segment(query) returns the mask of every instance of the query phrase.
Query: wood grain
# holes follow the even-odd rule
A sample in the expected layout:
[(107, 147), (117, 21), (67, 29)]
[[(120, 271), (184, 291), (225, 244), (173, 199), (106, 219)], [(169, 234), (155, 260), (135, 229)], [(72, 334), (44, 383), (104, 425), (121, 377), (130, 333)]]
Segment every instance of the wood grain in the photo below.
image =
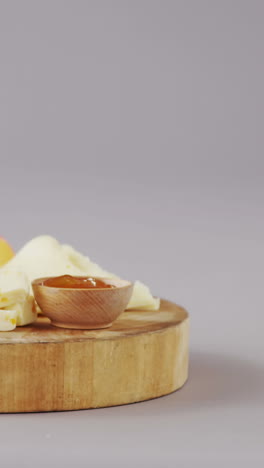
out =
[(99, 330), (80, 330), (62, 329), (51, 326), (47, 318), (40, 317), (36, 323), (30, 326), (18, 328), (11, 332), (0, 332), (0, 413), (71, 410), (119, 405), (150, 399), (173, 392), (184, 384), (187, 378), (188, 370), (189, 320), (187, 312), (182, 308), (168, 301), (162, 300), (160, 310), (155, 312), (147, 311), (129, 311), (123, 313), (110, 328)]

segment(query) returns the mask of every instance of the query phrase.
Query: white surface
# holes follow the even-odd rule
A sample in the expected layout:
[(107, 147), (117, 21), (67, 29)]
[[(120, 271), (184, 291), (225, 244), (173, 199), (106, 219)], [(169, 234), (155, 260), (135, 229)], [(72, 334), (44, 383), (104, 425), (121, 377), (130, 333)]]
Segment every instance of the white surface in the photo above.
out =
[(18, 248), (35, 235), (47, 233), (73, 245), (110, 270), (131, 279), (140, 278), (159, 295), (184, 305), (191, 314), (191, 365), (189, 382), (182, 390), (168, 397), (125, 407), (68, 413), (0, 416), (0, 442), (1, 466), (6, 467), (123, 467), (163, 468), (172, 467), (263, 467), (264, 394), (263, 291), (264, 264), (263, 241), (264, 236), (263, 77), (263, 2), (253, 1), (128, 2), (26, 1), (1, 2), (0, 27), (1, 70), (0, 83), (1, 234)]

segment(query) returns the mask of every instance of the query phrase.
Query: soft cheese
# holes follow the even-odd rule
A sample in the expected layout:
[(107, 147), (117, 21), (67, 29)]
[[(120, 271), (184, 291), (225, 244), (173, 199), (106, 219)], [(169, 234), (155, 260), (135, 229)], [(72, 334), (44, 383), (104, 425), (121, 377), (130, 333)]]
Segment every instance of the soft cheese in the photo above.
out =
[[(2, 269), (10, 269), (23, 271), (26, 275), (30, 283), (35, 279), (39, 277), (52, 276), (58, 276), (66, 274), (77, 276), (85, 275), (103, 277), (117, 277), (117, 276), (105, 270), (85, 256), (80, 253), (70, 246), (60, 244), (57, 240), (50, 236), (40, 236), (33, 239), (29, 242), (17, 253), (15, 257), (8, 262)], [(159, 307), (159, 299), (153, 297), (148, 287), (136, 280), (131, 299), (126, 309), (134, 309), (157, 310)], [(0, 279), (0, 288), (1, 286), (1, 277)]]
[(158, 310), (160, 305), (160, 299), (158, 298), (153, 297), (151, 293), (149, 288), (146, 285), (139, 281), (134, 282), (134, 287), (132, 296), (128, 305), (128, 309), (154, 310)]
[[(91, 276), (106, 277), (114, 277), (118, 278), (117, 276), (103, 269), (97, 264), (93, 262), (87, 257), (84, 256), (69, 245), (65, 244), (61, 246), (64, 252), (65, 252), (72, 263), (81, 270), (82, 274), (86, 274)], [(153, 297), (148, 287), (140, 281), (136, 281), (134, 284), (133, 294), (132, 295), (129, 303), (126, 309), (159, 310), (160, 302), (159, 298)]]
[(0, 331), (7, 330), (5, 327), (13, 327), (8, 329), (14, 329), (16, 325), (21, 326), (26, 325), (35, 321), (37, 317), (34, 298), (30, 292), (30, 283), (25, 273), (10, 269), (2, 268), (0, 271)]
[(29, 281), (25, 273), (3, 267), (0, 270), (0, 308), (7, 307), (17, 302), (22, 302), (26, 299), (29, 294), (30, 284), (29, 286)]
[(29, 295), (26, 299), (26, 300), (12, 304), (9, 308), (10, 309), (6, 308), (6, 310), (12, 309), (16, 314), (16, 325), (18, 326), (22, 326), (27, 325), (34, 322), (37, 318), (37, 314), (35, 301), (33, 296)]
[(0, 310), (0, 331), (10, 331), (15, 329), (16, 327), (17, 319), (17, 315), (16, 311), (12, 310)]

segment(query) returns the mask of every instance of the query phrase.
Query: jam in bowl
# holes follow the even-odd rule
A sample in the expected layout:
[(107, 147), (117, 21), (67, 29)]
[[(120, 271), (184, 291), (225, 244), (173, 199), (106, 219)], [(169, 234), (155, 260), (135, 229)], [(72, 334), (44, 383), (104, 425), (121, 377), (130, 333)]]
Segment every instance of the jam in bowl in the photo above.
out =
[(44, 315), (48, 317), (53, 325), (64, 328), (85, 329), (97, 329), (110, 327), (127, 306), (133, 291), (133, 284), (127, 281), (115, 278), (106, 278), (63, 275), (63, 276), (43, 278), (35, 279), (32, 283), (33, 292), (37, 303)]

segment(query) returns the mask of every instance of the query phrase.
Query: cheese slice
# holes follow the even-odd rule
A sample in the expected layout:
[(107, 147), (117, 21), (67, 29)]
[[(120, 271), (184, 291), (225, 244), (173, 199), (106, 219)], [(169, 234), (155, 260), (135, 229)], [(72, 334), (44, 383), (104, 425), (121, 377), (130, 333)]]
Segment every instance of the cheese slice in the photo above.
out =
[[(118, 276), (105, 270), (69, 245), (65, 244), (60, 244), (57, 240), (50, 236), (45, 235), (34, 238), (23, 247), (1, 270), (10, 269), (23, 271), (26, 275), (30, 283), (36, 278), (50, 276), (58, 276), (68, 274), (75, 276), (80, 276), (85, 275), (103, 277), (114, 277), (118, 278)], [(148, 287), (138, 281), (136, 281), (130, 302), (127, 307), (127, 309), (139, 308), (143, 310), (157, 310), (159, 307), (159, 300), (153, 297)], [(30, 291), (32, 295), (31, 284), (29, 284)], [(1, 286), (1, 277), (0, 279), (0, 288)]]
[(16, 311), (12, 310), (0, 310), (0, 331), (10, 331), (15, 329), (16, 327), (17, 319), (17, 315)]

